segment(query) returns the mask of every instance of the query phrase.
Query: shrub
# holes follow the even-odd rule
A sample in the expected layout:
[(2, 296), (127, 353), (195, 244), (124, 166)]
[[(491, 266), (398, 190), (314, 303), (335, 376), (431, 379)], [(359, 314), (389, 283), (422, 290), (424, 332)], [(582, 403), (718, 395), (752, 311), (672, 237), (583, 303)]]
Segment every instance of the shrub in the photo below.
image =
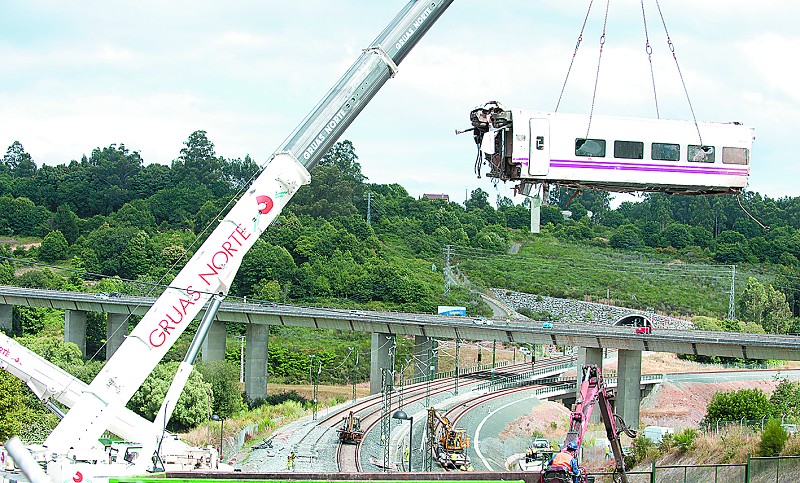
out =
[(674, 440), (677, 447), (683, 452), (690, 450), (694, 447), (695, 441), (699, 434), (698, 430), (694, 428), (685, 428), (684, 430), (674, 435)]
[(777, 456), (781, 454), (788, 438), (788, 435), (786, 431), (781, 425), (780, 420), (776, 419), (770, 419), (762, 433), (759, 448), (759, 455), (766, 457)]

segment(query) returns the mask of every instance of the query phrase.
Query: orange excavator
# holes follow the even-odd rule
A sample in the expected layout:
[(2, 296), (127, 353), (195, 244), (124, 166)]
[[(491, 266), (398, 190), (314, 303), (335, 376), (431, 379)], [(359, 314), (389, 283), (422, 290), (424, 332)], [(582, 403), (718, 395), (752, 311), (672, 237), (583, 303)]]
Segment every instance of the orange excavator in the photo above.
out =
[(471, 443), (470, 439), (463, 428), (454, 428), (448, 418), (438, 412), (435, 408), (431, 407), (428, 411), (428, 432), (432, 436), (433, 442), (431, 449), (434, 458), (445, 468), (464, 470), (469, 467), (470, 461), (467, 451)]
[(355, 415), (351, 410), (348, 415), (343, 418), (337, 431), (340, 443), (360, 444), (363, 438), (364, 432), (361, 428), (360, 421), (360, 417)]

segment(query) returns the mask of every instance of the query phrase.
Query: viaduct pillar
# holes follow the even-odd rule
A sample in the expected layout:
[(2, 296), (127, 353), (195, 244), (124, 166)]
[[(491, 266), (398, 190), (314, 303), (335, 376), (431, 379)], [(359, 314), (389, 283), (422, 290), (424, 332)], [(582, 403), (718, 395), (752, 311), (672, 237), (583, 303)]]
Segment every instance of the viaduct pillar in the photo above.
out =
[(65, 319), (64, 342), (73, 342), (79, 347), (84, 358), (86, 357), (86, 312), (78, 310), (65, 310)]
[(394, 369), (390, 365), (391, 358), (390, 355), (395, 347), (395, 335), (384, 333), (371, 333), (371, 340), (370, 363), (370, 394), (378, 394), (382, 392), (382, 369), (390, 370)]
[(226, 342), (226, 323), (215, 319), (212, 323), (206, 336), (202, 344), (202, 361), (206, 362), (224, 360), (225, 356)]
[(5, 332), (10, 333), (12, 329), (13, 313), (13, 306), (6, 304), (0, 304), (0, 330), (4, 330)]
[(435, 375), (438, 370), (438, 342), (432, 338), (424, 336), (415, 336), (414, 341), (413, 361), (414, 363), (414, 378), (418, 378), (424, 380)]
[(109, 360), (123, 342), (128, 334), (127, 316), (125, 314), (107, 313), (107, 319), (106, 356), (106, 360)]
[[(247, 325), (246, 337), (245, 372), (245, 391), (249, 399), (253, 400), (267, 397), (268, 372), (268, 348), (269, 326), (265, 324), (253, 324), (251, 323)], [(224, 323), (223, 326), (223, 345), (222, 358), (224, 358)], [(202, 350), (205, 356), (205, 345)], [(209, 332), (207, 340), (212, 336)]]
[(626, 350), (620, 349), (618, 352), (618, 384), (616, 395), (615, 411), (622, 417), (627, 425), (632, 428), (637, 428), (640, 422), (639, 417), (641, 390), (640, 392), (642, 358), (640, 350)]

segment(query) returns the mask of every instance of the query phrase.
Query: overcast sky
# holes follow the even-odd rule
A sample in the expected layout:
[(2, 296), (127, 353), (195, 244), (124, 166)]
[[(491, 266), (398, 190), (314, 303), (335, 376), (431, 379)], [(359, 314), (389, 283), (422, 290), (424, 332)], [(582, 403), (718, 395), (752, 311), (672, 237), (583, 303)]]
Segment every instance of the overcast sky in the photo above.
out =
[[(248, 154), (260, 163), (269, 157), (404, 5), (404, 0), (376, 0), (114, 1), (0, 0), (0, 156), (17, 140), (39, 165), (64, 163), (116, 142), (141, 153), (145, 163), (171, 163), (192, 131), (204, 129), (221, 157), (242, 158)], [(466, 192), (479, 187), (490, 193), (493, 202), (497, 192), (490, 180), (473, 175), (475, 148), (470, 135), (455, 136), (452, 131), (469, 127), (468, 112), (477, 105), (496, 99), (508, 107), (554, 110), (589, 0), (456, 0), (400, 66), (399, 76), (389, 81), (343, 136), (352, 141), (369, 182), (402, 184), (415, 198), (424, 193), (448, 193), (453, 201), (463, 201)], [(798, 196), (799, 171), (794, 149), (800, 123), (800, 91), (797, 87), (800, 3), (774, 0), (661, 0), (661, 6), (697, 118), (703, 121), (737, 121), (756, 127), (749, 189), (773, 197)], [(594, 113), (639, 117), (656, 117), (640, 0), (613, 0), (610, 9)], [(644, 0), (661, 118), (692, 119), (654, 1)], [(605, 2), (595, 1), (559, 112), (588, 113), (591, 104)]]

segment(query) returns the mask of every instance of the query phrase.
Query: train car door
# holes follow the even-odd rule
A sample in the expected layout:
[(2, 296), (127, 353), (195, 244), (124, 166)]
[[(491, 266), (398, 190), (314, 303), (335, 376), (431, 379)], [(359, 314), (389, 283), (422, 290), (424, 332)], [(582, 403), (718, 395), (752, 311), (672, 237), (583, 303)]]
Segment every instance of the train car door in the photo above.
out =
[(530, 143), (529, 176), (545, 176), (549, 174), (550, 156), (549, 120), (544, 118), (531, 118), (529, 122), (530, 124)]

